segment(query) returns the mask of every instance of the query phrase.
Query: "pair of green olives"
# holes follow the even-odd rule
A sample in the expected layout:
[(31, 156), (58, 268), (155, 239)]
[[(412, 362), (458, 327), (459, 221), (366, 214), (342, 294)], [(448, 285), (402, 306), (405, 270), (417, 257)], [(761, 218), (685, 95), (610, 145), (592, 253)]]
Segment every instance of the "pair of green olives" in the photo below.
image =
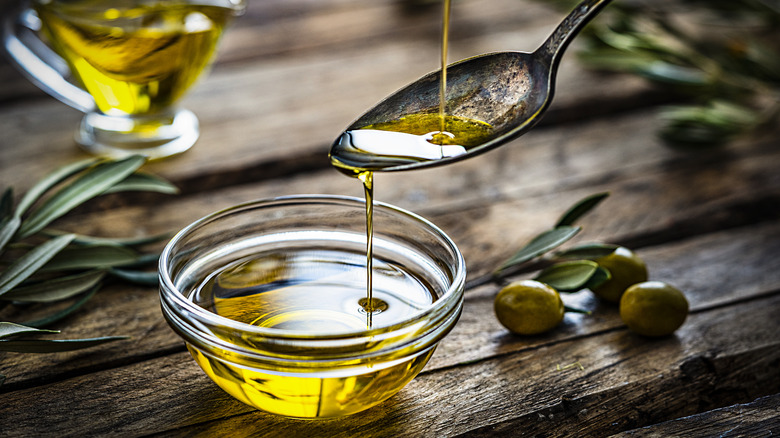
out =
[[(599, 265), (610, 271), (611, 279), (592, 290), (596, 295), (610, 302), (619, 303), (621, 318), (630, 330), (641, 335), (653, 337), (669, 335), (682, 325), (687, 316), (689, 305), (683, 293), (673, 286), (657, 281), (647, 281), (647, 269), (645, 263), (634, 253), (625, 247), (618, 247), (610, 254), (595, 260)], [(559, 293), (549, 285), (533, 280), (524, 280), (512, 283), (502, 289), (494, 300), (494, 310), (500, 323), (514, 333), (525, 335), (539, 334), (550, 330), (558, 325), (563, 320), (565, 308)]]
[(652, 337), (664, 336), (672, 333), (682, 325), (688, 315), (689, 305), (683, 293), (671, 285), (657, 281), (648, 281), (648, 274), (645, 262), (632, 251), (624, 247), (618, 247), (611, 254), (594, 260), (602, 267), (606, 268), (611, 273), (611, 278), (599, 286), (593, 289), (593, 293), (604, 300), (619, 304), (621, 318), (630, 330), (641, 335)]

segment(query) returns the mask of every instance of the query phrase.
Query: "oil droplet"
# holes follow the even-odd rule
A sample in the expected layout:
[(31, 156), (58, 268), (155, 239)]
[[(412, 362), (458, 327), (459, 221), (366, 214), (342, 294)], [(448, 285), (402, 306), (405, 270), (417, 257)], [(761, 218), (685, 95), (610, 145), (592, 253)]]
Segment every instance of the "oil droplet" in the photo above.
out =
[(377, 298), (372, 298), (370, 307), (369, 305), (369, 301), (366, 297), (359, 299), (358, 303), (360, 306), (359, 312), (367, 314), (369, 313), (374, 314), (379, 314), (388, 309), (388, 303), (381, 299)]

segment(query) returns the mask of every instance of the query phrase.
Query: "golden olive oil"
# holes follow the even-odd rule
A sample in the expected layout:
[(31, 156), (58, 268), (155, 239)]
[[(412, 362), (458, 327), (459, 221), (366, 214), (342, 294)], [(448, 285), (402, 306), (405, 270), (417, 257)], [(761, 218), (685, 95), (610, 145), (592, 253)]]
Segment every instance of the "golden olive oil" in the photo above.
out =
[(227, 8), (172, 2), (153, 3), (125, 0), (113, 2), (113, 8), (106, 9), (105, 2), (90, 0), (76, 0), (67, 2), (37, 2), (36, 9), (44, 25), (44, 29), (54, 48), (68, 63), (73, 73), (93, 97), (99, 110), (110, 115), (122, 114), (133, 115), (154, 113), (169, 108), (196, 80), (208, 65), (213, 57), (220, 36), (233, 11)]
[(373, 320), (373, 314), (375, 307), (383, 305), (380, 303), (374, 303), (373, 292), (373, 195), (373, 172), (363, 172), (357, 177), (362, 181), (364, 188), (364, 193), (366, 204), (366, 234), (367, 238), (366, 257), (366, 294), (365, 299), (361, 301), (361, 305), (366, 313), (367, 317), (366, 325), (367, 329), (372, 328)]
[[(332, 150), (331, 157), (331, 164), (348, 175), (355, 176), (367, 171), (380, 171), (387, 168), (426, 161), (435, 161), (464, 154), (471, 148), (482, 144), (491, 139), (494, 133), (491, 125), (481, 121), (458, 116), (448, 115), (442, 117), (436, 113), (408, 114), (400, 119), (370, 125), (343, 133)], [(439, 131), (442, 123), (446, 125), (446, 131)]]
[[(206, 278), (190, 297), (193, 302), (218, 315), (252, 325), (308, 335), (339, 335), (366, 331), (366, 311), (363, 304), (366, 292), (366, 282), (363, 253), (356, 251), (288, 247), (283, 249), (271, 249), (231, 263)], [(375, 363), (369, 359), (342, 361), (328, 368), (302, 373), (292, 363), (288, 369), (277, 364), (262, 371), (229, 363), (190, 348), (193, 357), (215, 382), (239, 400), (267, 411), (293, 417), (321, 418), (339, 416), (365, 409), (384, 400), (396, 392), (418, 373), (433, 352), (432, 348), (402, 359), (410, 352), (403, 348)], [(382, 328), (407, 319), (429, 307), (437, 297), (432, 295), (432, 286), (400, 265), (377, 258), (374, 263), (373, 327)], [(230, 341), (237, 345), (255, 349), (251, 338)], [(366, 347), (372, 351), (381, 350), (384, 340), (378, 339)], [(308, 355), (306, 351), (296, 351), (295, 356)]]
[[(366, 331), (365, 310), (361, 304), (366, 294), (364, 257), (363, 253), (322, 249), (285, 249), (271, 250), (237, 261), (222, 268), (203, 281), (191, 297), (193, 302), (218, 315), (255, 326), (317, 334), (331, 334)], [(377, 259), (374, 266), (374, 327), (384, 327), (406, 319), (429, 307), (436, 298), (432, 294), (430, 284), (393, 262)]]

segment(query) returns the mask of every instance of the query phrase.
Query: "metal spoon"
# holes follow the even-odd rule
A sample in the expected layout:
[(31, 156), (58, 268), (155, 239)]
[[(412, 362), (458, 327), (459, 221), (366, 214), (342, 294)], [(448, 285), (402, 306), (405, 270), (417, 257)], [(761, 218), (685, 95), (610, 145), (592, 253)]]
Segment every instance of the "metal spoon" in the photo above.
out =
[(520, 136), (532, 128), (541, 118), (552, 100), (557, 70), (561, 57), (570, 42), (579, 32), (610, 0), (584, 0), (563, 20), (543, 44), (534, 53), (518, 52), (501, 52), (482, 55), (457, 62), (447, 67), (446, 108), (447, 115), (477, 120), (490, 125), (488, 131), (467, 145), (441, 145), (431, 140), (438, 133), (432, 132), (421, 135), (366, 128), (373, 125), (396, 121), (413, 114), (429, 114), (438, 115), (440, 71), (430, 73), (390, 96), (368, 111), (349, 126), (331, 147), (330, 156), (333, 165), (350, 173), (365, 171), (395, 171), (437, 166), (462, 160), (498, 147)]

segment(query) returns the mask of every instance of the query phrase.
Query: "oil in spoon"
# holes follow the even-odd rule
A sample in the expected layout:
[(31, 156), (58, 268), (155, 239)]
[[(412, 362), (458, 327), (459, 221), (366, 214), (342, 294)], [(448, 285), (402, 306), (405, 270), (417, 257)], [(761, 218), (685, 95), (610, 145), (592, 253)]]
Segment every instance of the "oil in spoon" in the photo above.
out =
[(466, 154), (469, 149), (480, 145), (491, 139), (494, 134), (493, 127), (489, 124), (475, 119), (447, 114), (447, 65), (451, 0), (443, 0), (443, 7), (441, 35), (441, 67), (439, 77), (439, 93), (438, 108), (432, 108), (420, 112), (405, 115), (397, 119), (370, 124), (344, 132), (336, 141), (331, 150), (330, 157), (333, 165), (349, 175), (358, 175), (366, 171), (379, 171), (389, 168), (427, 161), (434, 161)]

